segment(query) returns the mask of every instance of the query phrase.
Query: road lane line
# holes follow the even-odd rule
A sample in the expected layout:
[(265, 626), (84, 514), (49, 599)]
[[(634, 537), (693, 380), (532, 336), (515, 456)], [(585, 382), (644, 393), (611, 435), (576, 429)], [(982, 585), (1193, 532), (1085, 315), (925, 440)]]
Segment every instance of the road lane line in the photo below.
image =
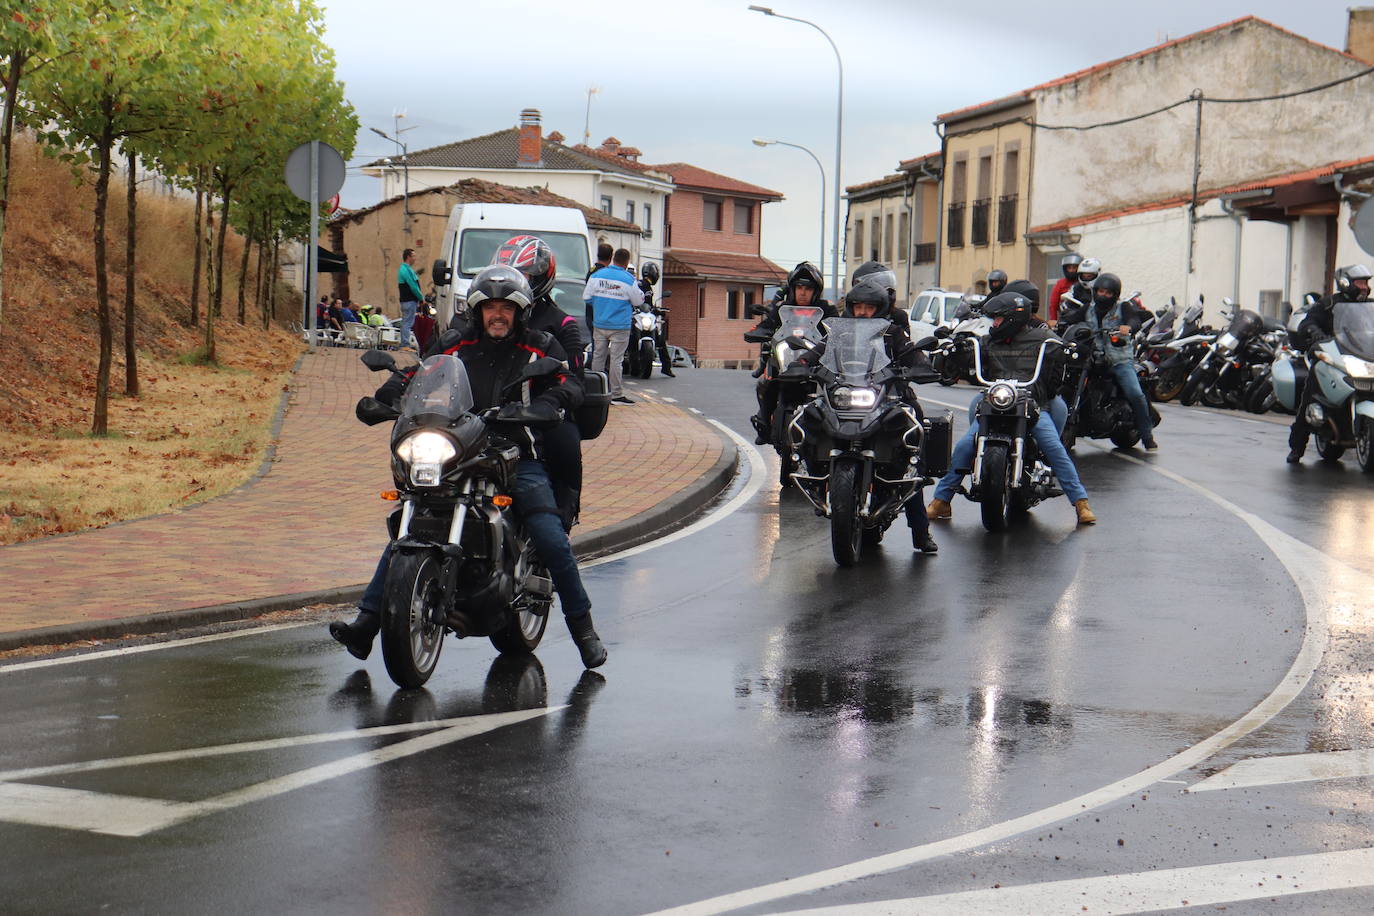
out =
[(1334, 612), (1349, 614), (1361, 605), (1368, 588), (1368, 578), (1355, 569), (1302, 542), (1193, 481), (1142, 460), (1116, 453), (1199, 493), (1247, 524), (1279, 559), (1303, 597), (1307, 618), (1302, 642), (1292, 664), (1273, 690), (1246, 714), (1212, 736), (1140, 772), (1058, 804), (964, 834), (762, 886), (734, 892), (660, 911), (653, 916), (700, 916), (727, 912), (906, 868), (940, 856), (968, 851), (1067, 819), (1135, 793), (1197, 765), (1267, 723), (1298, 696), (1308, 684), (1325, 651), (1328, 640), (1328, 621)]
[(1365, 748), (1354, 750), (1255, 758), (1239, 762), (1187, 789), (1188, 793), (1194, 793), (1235, 788), (1283, 784), (1374, 775), (1374, 749)]
[(0, 675), (17, 672), (125, 655), (129, 655), (214, 642), (247, 636), (318, 625), (318, 621), (305, 621), (283, 624), (276, 624), (250, 629), (187, 638), (104, 650), (77, 655), (46, 659), (0, 666)]
[(878, 916), (882, 914), (920, 914), (924, 916), (963, 916), (974, 912), (983, 916), (1017, 916), (1028, 913), (1139, 913), (1233, 903), (1374, 886), (1374, 849), (1353, 850), (1255, 860), (977, 890), (931, 896), (796, 910), (777, 916)]
[(82, 790), (44, 786), (0, 783), (0, 821), (91, 832), (117, 836), (136, 837), (157, 829), (179, 815), (185, 814), (186, 804), (164, 800), (112, 795)]

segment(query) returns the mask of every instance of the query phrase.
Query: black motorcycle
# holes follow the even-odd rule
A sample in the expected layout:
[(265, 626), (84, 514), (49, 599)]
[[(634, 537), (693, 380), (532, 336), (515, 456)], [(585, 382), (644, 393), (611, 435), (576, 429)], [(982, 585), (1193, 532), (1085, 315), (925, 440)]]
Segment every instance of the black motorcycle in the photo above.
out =
[[(1128, 449), (1135, 446), (1140, 438), (1130, 403), (1110, 370), (1105, 357), (1095, 351), (1093, 344), (1094, 332), (1088, 325), (1078, 324), (1065, 329), (1065, 377), (1062, 391), (1068, 410), (1067, 418), (1060, 438), (1067, 449), (1073, 449), (1079, 436), (1095, 439), (1109, 438), (1118, 448)], [(1148, 392), (1148, 373), (1136, 361), (1132, 365), (1141, 383), (1142, 391)], [(1158, 426), (1162, 419), (1151, 404), (1149, 408), (1153, 425)], [(1121, 339), (1116, 332), (1103, 331), (1115, 345)]]
[(1138, 340), (1136, 353), (1137, 359), (1148, 371), (1151, 384), (1148, 390), (1154, 400), (1167, 402), (1178, 397), (1192, 370), (1207, 352), (1216, 336), (1213, 329), (1201, 325), (1202, 305), (1200, 296), (1199, 302), (1181, 312), (1173, 301), (1158, 317), (1150, 328), (1143, 328)]
[[(518, 421), (498, 419), (494, 409), (478, 415), (464, 364), (452, 355), (436, 355), (422, 362), (406, 389), (399, 411), (368, 396), (358, 401), (357, 416), (369, 425), (395, 420), (391, 441), (391, 466), (396, 490), (387, 495), (401, 504), (388, 520), (391, 537), (380, 638), (387, 674), (403, 688), (423, 686), (436, 668), (446, 631), (461, 637), (486, 635), (500, 653), (530, 654), (542, 639), (554, 594), (553, 584), (515, 514), (510, 496), (522, 450), (515, 442), (529, 433)], [(391, 354), (373, 350), (362, 355), (363, 362), (372, 370), (399, 373)], [(521, 382), (561, 370), (562, 363), (547, 357), (526, 365)]]
[[(789, 422), (788, 432), (795, 462), (807, 471), (791, 475), (818, 513), (830, 518), (832, 551), (837, 564), (846, 567), (856, 564), (863, 546), (875, 547), (918, 489), (947, 471), (951, 447), (951, 416), (921, 419), (899, 394), (914, 378), (908, 371), (891, 363), (883, 337), (890, 324), (886, 320), (831, 318), (823, 355), (812, 373), (822, 391)], [(916, 344), (925, 350), (935, 345), (934, 337)]]
[(1225, 331), (1217, 336), (1212, 346), (1190, 374), (1180, 395), (1181, 404), (1190, 405), (1200, 402), (1213, 407), (1237, 408), (1246, 406), (1255, 390), (1262, 387), (1269, 374), (1269, 369), (1286, 334), (1280, 323), (1266, 320), (1256, 312), (1249, 310), (1238, 310)]
[(743, 334), (746, 342), (768, 344), (762, 368), (763, 380), (777, 384), (777, 399), (772, 418), (771, 439), (780, 458), (780, 484), (784, 489), (793, 486), (792, 475), (796, 468), (787, 434), (787, 427), (798, 409), (810, 401), (814, 394), (815, 384), (809, 377), (785, 374), (801, 354), (824, 338), (823, 311), (819, 306), (780, 305), (778, 309), (779, 326), (771, 336), (765, 331), (752, 330)]

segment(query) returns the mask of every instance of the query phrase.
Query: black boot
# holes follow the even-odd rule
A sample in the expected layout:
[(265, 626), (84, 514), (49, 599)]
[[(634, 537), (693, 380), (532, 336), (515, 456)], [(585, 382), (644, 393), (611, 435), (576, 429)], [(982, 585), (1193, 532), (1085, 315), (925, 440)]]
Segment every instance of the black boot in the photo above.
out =
[(765, 445), (771, 442), (770, 425), (766, 418), (755, 415), (750, 417), (750, 421), (756, 432), (755, 445)]
[(589, 612), (579, 616), (565, 618), (570, 633), (579, 650), (584, 666), (589, 669), (596, 668), (604, 664), (608, 658), (608, 654), (594, 628), (591, 616)]
[(913, 549), (926, 554), (933, 554), (938, 552), (938, 545), (933, 538), (928, 529), (920, 529), (915, 528), (911, 529)]
[(373, 642), (381, 626), (380, 614), (360, 608), (357, 615), (351, 623), (333, 622), (329, 624), (330, 635), (345, 647), (349, 653), (359, 660), (365, 660), (370, 654)]

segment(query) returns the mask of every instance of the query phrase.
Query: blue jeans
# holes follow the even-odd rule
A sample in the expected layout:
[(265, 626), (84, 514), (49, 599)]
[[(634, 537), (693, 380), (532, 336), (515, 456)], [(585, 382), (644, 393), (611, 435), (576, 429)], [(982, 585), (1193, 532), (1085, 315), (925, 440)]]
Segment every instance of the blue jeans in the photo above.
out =
[(1154, 442), (1153, 427), (1148, 405), (1132, 363), (1126, 362), (1109, 366), (1109, 370), (1121, 388), (1131, 406), (1134, 415), (1136, 427), (1143, 443), (1148, 444)]
[[(540, 461), (520, 460), (512, 494), (516, 511), (540, 561), (549, 571), (565, 617), (581, 617), (590, 611), (591, 603), (584, 589), (567, 534), (563, 526), (546, 469)], [(381, 614), (385, 604), (385, 588), (390, 552), (389, 546), (383, 552), (372, 578), (357, 605), (362, 610)]]
[(401, 320), (400, 339), (402, 347), (410, 346), (410, 340), (418, 305), (416, 301), (402, 301), (400, 305), (401, 309)]
[[(1042, 454), (1051, 467), (1066, 497), (1072, 502), (1087, 498), (1088, 494), (1081, 482), (1071, 457), (1060, 440), (1058, 431), (1048, 411), (1041, 411), (1032, 432), (1034, 438)], [(938, 482), (932, 497), (949, 503), (965, 476), (965, 469), (971, 469), (975, 458), (977, 430), (975, 423), (953, 448), (951, 459), (951, 470)]]

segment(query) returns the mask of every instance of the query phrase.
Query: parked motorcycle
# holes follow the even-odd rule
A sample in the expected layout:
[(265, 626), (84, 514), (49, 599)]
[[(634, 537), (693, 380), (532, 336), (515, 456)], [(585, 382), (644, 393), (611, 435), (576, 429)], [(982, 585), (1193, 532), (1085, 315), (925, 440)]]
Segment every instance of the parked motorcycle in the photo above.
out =
[[(367, 396), (359, 401), (356, 413), (368, 426), (395, 420), (391, 440), (391, 466), (396, 489), (387, 498), (399, 500), (401, 508), (388, 519), (392, 537), (380, 636), (386, 671), (401, 688), (422, 686), (435, 670), (447, 631), (462, 637), (487, 636), (499, 653), (531, 653), (542, 639), (554, 594), (553, 583), (523, 531), (509, 495), (514, 483), (521, 450), (509, 437), (525, 434), (518, 421), (498, 420), (494, 409), (478, 415), (464, 364), (454, 356), (443, 354), (425, 359), (412, 378), (398, 410)], [(373, 350), (363, 354), (363, 361), (371, 370), (399, 372), (391, 354)], [(522, 381), (561, 370), (559, 361), (544, 357), (526, 366)]]
[[(1338, 461), (1349, 447), (1355, 447), (1357, 464), (1365, 473), (1374, 472), (1374, 304), (1363, 302), (1339, 302), (1333, 309), (1334, 337), (1307, 348), (1305, 366), (1316, 376), (1319, 386), (1315, 399), (1305, 409), (1305, 417), (1312, 428), (1318, 453), (1325, 460)], [(1280, 356), (1273, 365), (1272, 374), (1277, 401), (1294, 412), (1300, 403), (1305, 381), (1298, 370), (1303, 362), (1294, 356)]]
[(780, 485), (785, 489), (793, 486), (792, 474), (797, 468), (788, 439), (787, 428), (797, 410), (810, 401), (814, 394), (815, 384), (810, 378), (785, 375), (786, 371), (802, 353), (818, 344), (824, 338), (823, 311), (819, 306), (780, 305), (778, 309), (779, 326), (771, 336), (757, 330), (746, 332), (744, 338), (748, 343), (769, 343), (762, 374), (764, 380), (778, 385), (777, 403), (773, 412), (771, 438), (780, 459)]
[(1192, 370), (1207, 352), (1216, 336), (1213, 330), (1201, 324), (1203, 300), (1200, 295), (1198, 302), (1179, 313), (1177, 306), (1172, 300), (1170, 305), (1149, 329), (1144, 329), (1143, 339), (1138, 343), (1137, 358), (1148, 369), (1151, 383), (1150, 394), (1157, 401), (1171, 401), (1180, 394)]
[(1286, 337), (1281, 324), (1267, 321), (1256, 312), (1244, 309), (1234, 312), (1226, 331), (1217, 336), (1212, 346), (1191, 373), (1180, 395), (1181, 404), (1191, 405), (1200, 401), (1211, 407), (1243, 407), (1255, 387), (1264, 383), (1282, 335)]
[[(792, 477), (819, 514), (830, 518), (832, 551), (838, 565), (846, 567), (857, 563), (862, 546), (876, 546), (916, 491), (947, 471), (952, 443), (950, 414), (921, 420), (914, 409), (901, 400), (900, 392), (912, 379), (906, 370), (891, 363), (883, 337), (890, 323), (884, 320), (831, 318), (821, 361), (810, 373), (821, 386), (821, 392), (789, 421), (788, 430), (794, 461), (807, 472), (795, 471)], [(916, 345), (926, 350), (934, 346), (935, 338), (927, 338)]]

